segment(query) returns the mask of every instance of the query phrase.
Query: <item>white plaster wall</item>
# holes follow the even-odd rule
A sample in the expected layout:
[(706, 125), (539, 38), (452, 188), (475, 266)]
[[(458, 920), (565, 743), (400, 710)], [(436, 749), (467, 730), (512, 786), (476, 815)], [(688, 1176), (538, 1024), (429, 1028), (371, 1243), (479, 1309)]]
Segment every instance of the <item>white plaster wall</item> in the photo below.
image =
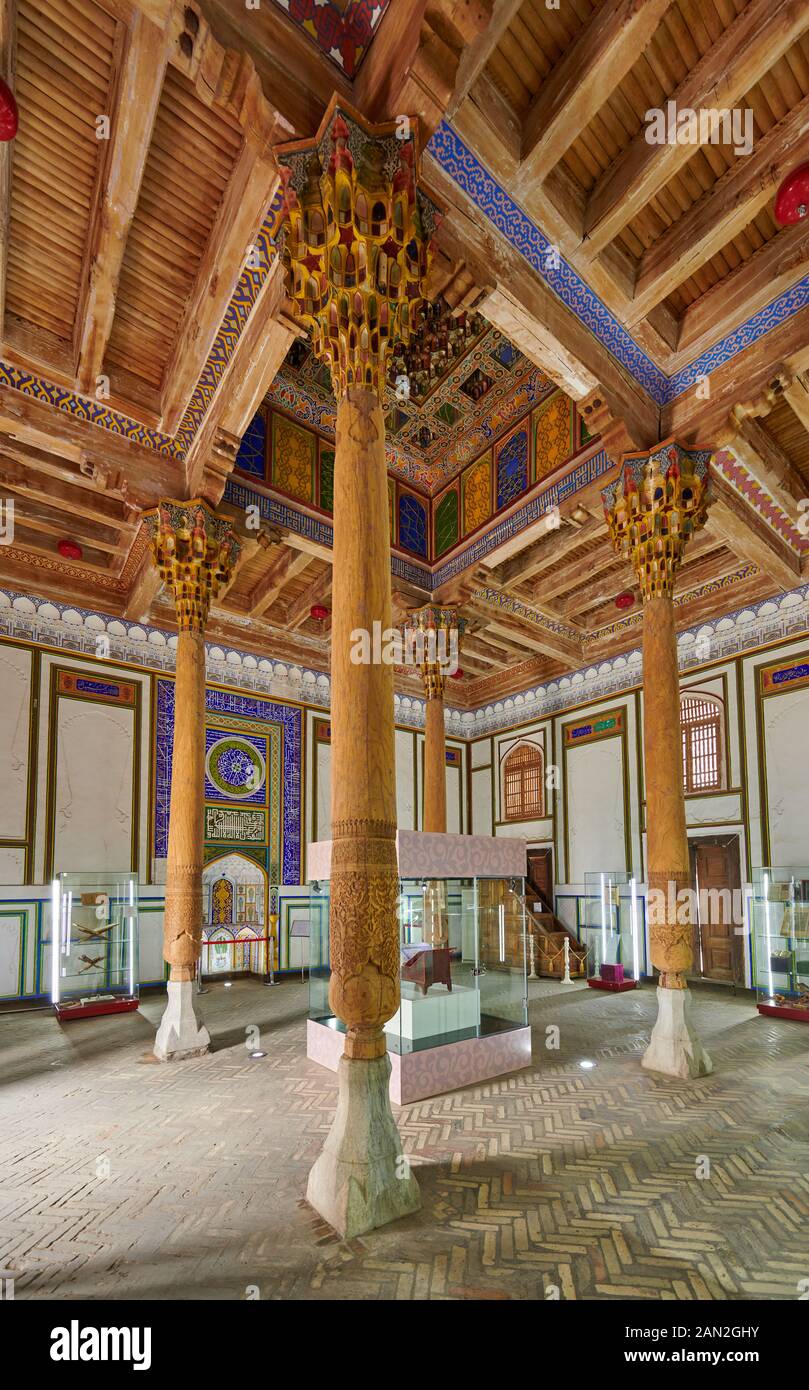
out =
[(22, 944), (22, 913), (9, 908), (4, 908), (4, 912), (0, 919), (0, 997), (16, 997), (19, 992), (20, 968), (20, 955)]
[(471, 745), (471, 764), (473, 768), (487, 765), (491, 762), (492, 752), (492, 740), (488, 738), (474, 741)]
[[(29, 775), (29, 752), (32, 651), (0, 643), (0, 784), (2, 791), (0, 798), (0, 838), (23, 838), (26, 832), (26, 809)], [(17, 881), (4, 879), (0, 868), (0, 881)]]
[(462, 813), (463, 780), (462, 767), (446, 766), (446, 773), (447, 832), (453, 834), (463, 834)]
[(20, 885), (24, 882), (25, 870), (25, 850), (21, 847), (10, 847), (0, 847), (0, 884), (9, 885)]
[(397, 810), (397, 825), (404, 829), (415, 829), (414, 790), (414, 737), (410, 731), (397, 729), (395, 735)]
[[(330, 800), (331, 794), (331, 744), (315, 741), (313, 758), (317, 769), (316, 783), (317, 789), (316, 824), (318, 840), (330, 838), (331, 824)], [(308, 804), (305, 810), (304, 825), (311, 825), (311, 815)]]
[(163, 932), (164, 922), (163, 899), (145, 895), (141, 897), (139, 915), (139, 978), (141, 982), (152, 983), (164, 979), (165, 967), (163, 959)]
[(732, 793), (727, 795), (711, 795), (687, 798), (685, 803), (687, 824), (689, 828), (701, 825), (725, 825), (741, 821), (741, 797), (739, 793)]
[(487, 766), (480, 769), (472, 768), (471, 779), (472, 834), (490, 835), (492, 831), (491, 767)]
[(55, 779), (54, 810), (54, 872), (129, 868), (132, 858), (132, 830), (135, 710), (64, 698), (58, 701), (56, 767), (51, 771)]
[(606, 870), (621, 870), (627, 868), (624, 829), (625, 825), (623, 787), (622, 742), (621, 738), (606, 738), (568, 750), (567, 757), (567, 795), (568, 839), (570, 859), (567, 872), (567, 882), (582, 882), (585, 871)]
[(771, 863), (774, 867), (805, 866), (809, 860), (809, 836), (807, 810), (809, 795), (809, 689), (803, 689), (768, 697), (762, 701), (762, 721), (768, 790), (768, 818)]

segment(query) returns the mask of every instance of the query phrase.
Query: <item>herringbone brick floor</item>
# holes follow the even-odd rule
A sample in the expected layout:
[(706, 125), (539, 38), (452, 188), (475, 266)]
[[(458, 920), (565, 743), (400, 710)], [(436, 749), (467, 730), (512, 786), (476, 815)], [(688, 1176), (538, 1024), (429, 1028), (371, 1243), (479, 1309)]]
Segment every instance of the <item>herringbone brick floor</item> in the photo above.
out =
[[(302, 1201), (308, 1169), (321, 1147), (335, 1104), (336, 1078), (304, 1057), (305, 988), (291, 981), (271, 990), (248, 982), (213, 989), (201, 1002), (217, 1051), (199, 1060), (166, 1066), (146, 1061), (163, 1000), (149, 998), (138, 1015), (58, 1026), (48, 1013), (0, 1017), (0, 1268), (15, 1271), (16, 1297), (415, 1299), (795, 1299), (809, 1267), (809, 1027), (757, 1016), (750, 1002), (717, 990), (695, 992), (696, 1021), (717, 1068), (711, 1078), (683, 1083), (644, 1073), (639, 1062), (656, 1009), (653, 989), (617, 996), (532, 986), (533, 1066), (507, 1077), (403, 1108), (397, 1115), (405, 1149), (418, 1169), (424, 1203), (421, 1213), (359, 1240), (344, 1243)], [(250, 1060), (245, 1047), (245, 1026), (257, 1025), (266, 1059)]]

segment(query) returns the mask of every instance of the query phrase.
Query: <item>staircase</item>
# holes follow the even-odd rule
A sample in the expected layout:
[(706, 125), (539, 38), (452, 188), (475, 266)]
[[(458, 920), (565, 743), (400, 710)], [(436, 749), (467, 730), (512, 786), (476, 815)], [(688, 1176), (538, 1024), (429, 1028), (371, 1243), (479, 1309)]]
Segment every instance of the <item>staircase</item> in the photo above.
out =
[[(533, 934), (535, 945), (535, 969), (540, 976), (550, 978), (562, 978), (564, 974), (564, 942), (566, 938), (570, 942), (569, 957), (571, 978), (584, 977), (585, 971), (586, 949), (561, 921), (549, 907), (542, 893), (528, 880), (529, 891), (521, 900), (525, 910), (528, 930)], [(535, 907), (540, 903), (540, 911)]]

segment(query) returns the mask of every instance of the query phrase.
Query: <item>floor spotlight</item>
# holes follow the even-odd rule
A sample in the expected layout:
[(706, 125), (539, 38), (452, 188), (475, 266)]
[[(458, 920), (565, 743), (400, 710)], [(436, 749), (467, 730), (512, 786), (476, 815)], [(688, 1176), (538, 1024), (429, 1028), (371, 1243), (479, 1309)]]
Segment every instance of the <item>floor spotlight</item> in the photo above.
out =
[(579, 1064), (582, 1069), (592, 1069), (596, 1064), (592, 1060), (586, 1059), (582, 1059)]
[(252, 1051), (249, 1055), (251, 1059), (260, 1059), (266, 1057), (266, 1051), (257, 1050), (256, 1051)]

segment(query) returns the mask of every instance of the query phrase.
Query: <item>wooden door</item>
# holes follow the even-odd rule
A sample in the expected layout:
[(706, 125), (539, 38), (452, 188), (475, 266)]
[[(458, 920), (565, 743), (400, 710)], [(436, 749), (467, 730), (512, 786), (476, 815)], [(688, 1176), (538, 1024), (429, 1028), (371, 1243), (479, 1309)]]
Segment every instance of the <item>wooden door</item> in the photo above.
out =
[(705, 978), (737, 983), (742, 980), (743, 953), (741, 928), (745, 924), (734, 921), (734, 907), (738, 914), (741, 909), (740, 880), (740, 856), (738, 835), (697, 838), (690, 842), (692, 873), (698, 896), (699, 921), (695, 946), (694, 972)]
[(534, 891), (544, 903), (548, 910), (554, 911), (554, 889), (552, 848), (529, 848), (527, 852), (528, 870), (527, 874), (529, 890), (529, 894)]

